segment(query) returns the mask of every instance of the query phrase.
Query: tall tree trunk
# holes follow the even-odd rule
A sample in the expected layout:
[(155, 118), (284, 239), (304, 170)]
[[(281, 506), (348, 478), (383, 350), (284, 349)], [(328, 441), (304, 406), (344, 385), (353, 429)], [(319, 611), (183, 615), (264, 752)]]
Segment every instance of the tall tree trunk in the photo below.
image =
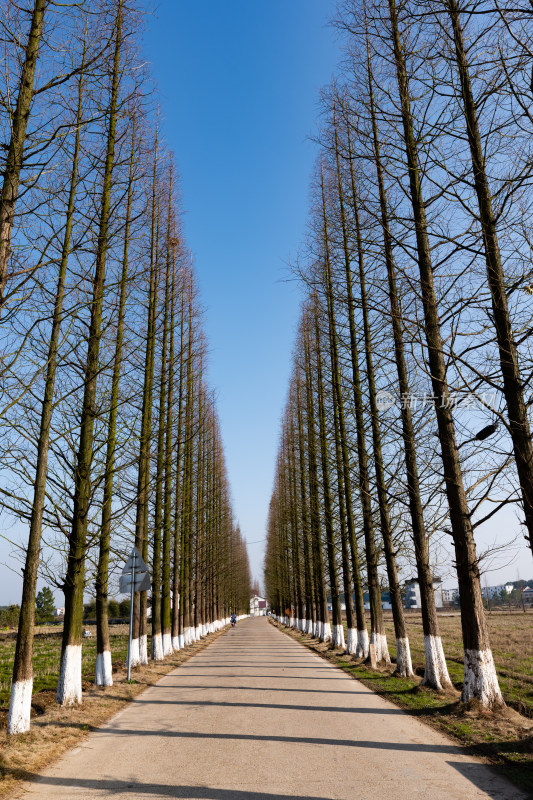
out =
[[(350, 350), (354, 401), (356, 421), (360, 500), (363, 514), (363, 523), (371, 620), (371, 644), (374, 648), (376, 662), (390, 662), (384, 625), (378, 569), (378, 553), (375, 542), (368, 467), (368, 457), (365, 439), (363, 397), (361, 387), (357, 338), (352, 304), (349, 308)], [(322, 184), (322, 203), (325, 234), (327, 243), (327, 229), (326, 208), (323, 183)], [(329, 273), (332, 265), (328, 264), (329, 293), (332, 294), (331, 277)], [(348, 261), (347, 269), (349, 273), (350, 266)], [(326, 259), (329, 263), (329, 254)]]
[(321, 536), (321, 527), (318, 488), (318, 473), (315, 428), (315, 412), (313, 394), (312, 360), (309, 325), (311, 320), (308, 320), (303, 334), (305, 355), (307, 439), (310, 497), (310, 528), (313, 553), (314, 573), (317, 618), (313, 634), (323, 641), (329, 641), (331, 637), (327, 599), (324, 576)]
[(169, 328), (170, 280), (171, 268), (168, 235), (167, 236), (167, 259), (165, 277), (162, 342), (160, 376), (156, 474), (152, 571), (152, 630), (151, 653), (152, 659), (158, 661), (164, 659), (161, 622), (161, 550), (163, 519), (163, 501), (164, 483), (165, 449), (166, 406), (167, 394), (167, 355)]
[[(352, 489), (343, 397), (341, 385), (332, 280), (328, 238), (325, 199), (322, 192), (325, 237), (327, 249), (326, 262), (326, 282), (328, 317), (332, 366), (332, 376), (338, 417), (339, 439), (342, 461), (343, 482), (346, 505), (346, 517), (349, 541), (352, 549), (353, 577), (355, 593), (356, 631), (348, 626), (347, 652), (358, 658), (366, 658), (369, 651), (369, 643), (366, 625), (363, 591), (355, 529), (352, 496)], [(351, 295), (351, 272), (349, 258), (345, 265), (348, 272), (348, 311), (351, 341), (355, 341), (355, 326), (353, 306), (353, 299)], [(342, 233), (346, 233), (344, 223)], [(341, 204), (342, 214), (345, 208)], [(350, 606), (353, 601), (350, 595)], [(347, 241), (345, 237), (344, 242), (346, 247)], [(353, 356), (353, 346), (351, 352)]]
[[(396, 642), (396, 666), (395, 673), (406, 677), (413, 674), (409, 643), (404, 619), (402, 597), (397, 571), (383, 463), (381, 435), (377, 410), (376, 393), (366, 295), (363, 251), (357, 202), (354, 193), (354, 206), (361, 301), (363, 317), (366, 369), (370, 403), (373, 449), (376, 480), (381, 529), (385, 555)], [(334, 129), (338, 196), (342, 227), (346, 285), (350, 327), (351, 332), (355, 338), (354, 304), (351, 265), (345, 209), (344, 193), (341, 172), (337, 125), (335, 119)]]
[[(438, 691), (452, 688), (442, 645), (435, 602), (429, 554), (420, 492), (414, 427), (409, 403), (401, 402), (401, 417), (407, 481), (407, 488), (417, 571), (421, 600), (421, 607), (425, 652), (425, 670), (423, 684)], [(373, 147), (378, 187), (385, 262), (387, 271), (388, 289), (399, 394), (400, 398), (408, 397), (410, 389), (404, 349), (403, 324), (396, 282), (396, 275), (386, 193), (377, 126), (373, 93), (373, 81), (370, 58), (368, 54), (368, 80), (373, 139)], [(353, 207), (357, 230), (359, 226), (358, 205), (350, 141), (348, 137)], [(363, 259), (360, 252), (360, 266)]]
[[(317, 385), (320, 450), (322, 473), (322, 491), (324, 506), (324, 517), (329, 570), (333, 628), (332, 629), (332, 647), (345, 647), (344, 634), (342, 623), (335, 554), (335, 548), (333, 518), (329, 472), (328, 453), (324, 391), (322, 357), (318, 313), (319, 308), (315, 307), (315, 329), (317, 360)], [(326, 263), (329, 258), (326, 254)], [(325, 269), (329, 269), (327, 263)]]
[(289, 437), (288, 468), (290, 507), (289, 505), (291, 537), (291, 549), (293, 556), (294, 591), (295, 595), (296, 617), (295, 627), (302, 629), (303, 611), (303, 598), (301, 572), (301, 561), (298, 531), (297, 494), (296, 482), (297, 478), (296, 456), (295, 451), (296, 447), (293, 414), (293, 409), (291, 409), (289, 424)]
[[(171, 549), (172, 527), (172, 462), (173, 440), (174, 365), (175, 309), (176, 275), (175, 270), (175, 255), (172, 251), (172, 285), (170, 303), (170, 330), (168, 372), (168, 384), (166, 404), (165, 476), (163, 526), (162, 571), (161, 622), (163, 642), (163, 656), (170, 655), (173, 649), (172, 644), (171, 619)], [(170, 246), (173, 252), (174, 245), (169, 236)]]
[(181, 646), (190, 645), (190, 546), (192, 519), (191, 495), (192, 489), (193, 406), (193, 367), (192, 344), (193, 337), (192, 302), (192, 283), (188, 289), (189, 293), (188, 306), (188, 334), (186, 368), (185, 432), (184, 461), (183, 498), (181, 520), (181, 543), (180, 598), (183, 642), (179, 641)]
[(460, 18), (459, 6), (455, 0), (447, 0), (448, 10), (452, 24), (457, 65), (460, 79), (464, 114), (472, 164), (472, 171), (477, 199), (486, 260), (487, 278), (492, 300), (492, 310), (498, 345), (501, 371), (509, 421), (509, 426), (522, 496), (527, 533), (526, 537), (533, 553), (533, 446), (517, 352), (508, 305), (505, 278), (498, 239), (496, 219), (492, 205), (492, 198), (486, 171), (476, 105), (473, 95)]
[(305, 608), (305, 625), (303, 629), (305, 633), (313, 634), (316, 618), (314, 588), (312, 577), (314, 573), (313, 553), (309, 540), (310, 536), (309, 525), (307, 480), (308, 474), (305, 455), (304, 434), (301, 389), (301, 375), (299, 369), (296, 374), (296, 401), (298, 429), (299, 472), (300, 488), (300, 501), (302, 524), (304, 566)]
[(395, 0), (388, 0), (393, 44), (401, 106), (405, 145), (409, 174), (410, 192), (414, 218), (426, 336), (433, 391), (436, 398), (436, 412), (455, 553), (460, 595), (462, 630), (465, 655), (465, 671), (462, 695), (463, 702), (475, 697), (483, 706), (494, 707), (503, 703), (492, 655), (482, 599), (478, 561), (457, 446), (444, 357), (437, 303), (433, 280), (433, 272), (419, 168), (417, 147), (413, 129), (407, 72), (398, 25)]
[(98, 563), (95, 588), (96, 592), (97, 650), (95, 674), (95, 685), (111, 686), (113, 682), (111, 653), (108, 620), (108, 578), (114, 473), (115, 467), (116, 431), (119, 396), (119, 388), (122, 359), (122, 350), (128, 276), (129, 242), (133, 193), (135, 148), (135, 123), (132, 119), (132, 135), (128, 192), (124, 236), (123, 264), (120, 281), (120, 291), (110, 405), (107, 436), (107, 444)]
[(64, 588), (65, 596), (65, 614), (57, 695), (57, 702), (62, 705), (77, 704), (81, 702), (81, 646), (86, 544), (91, 487), (91, 472), (97, 380), (98, 376), (102, 310), (105, 279), (106, 257), (109, 237), (108, 226), (115, 148), (117, 105), (120, 67), (120, 52), (122, 40), (122, 0), (118, 0), (116, 23), (116, 36), (108, 118), (108, 129), (98, 237), (85, 371), (79, 445), (76, 461), (73, 518)]
[[(157, 136), (154, 145), (151, 208), (150, 263), (148, 294), (148, 310), (142, 404), (138, 467), (135, 537), (135, 545), (145, 559), (148, 536), (147, 528), (148, 494), (150, 475), (150, 447), (152, 426), (153, 378), (154, 372), (156, 324), (158, 253), (157, 202), (156, 194), (157, 187), (158, 141)], [(146, 604), (141, 595), (146, 593), (135, 592), (134, 597), (133, 619), (130, 664), (135, 666), (148, 660), (145, 650)]]
[(61, 258), (59, 268), (47, 361), (46, 374), (39, 435), (37, 446), (34, 492), (23, 579), (23, 586), (12, 680), (10, 704), (7, 725), (7, 734), (26, 733), (30, 728), (31, 701), (33, 682), (33, 671), (32, 667), (34, 634), (35, 599), (46, 488), (47, 467), (55, 382), (67, 267), (70, 250), (78, 173), (82, 111), (84, 72), (82, 67), (78, 84), (78, 98), (76, 115), (75, 138)]
[(174, 533), (173, 552), (173, 589), (172, 624), (172, 646), (174, 650), (178, 650), (184, 645), (180, 639), (183, 634), (181, 629), (180, 602), (180, 568), (182, 547), (180, 545), (180, 539), (183, 491), (182, 443), (186, 437), (183, 428), (183, 401), (184, 371), (184, 359), (183, 355), (184, 345), (185, 310), (185, 287), (184, 279), (180, 285), (181, 298), (180, 319), (180, 345), (178, 391), (178, 404), (177, 437), (175, 467), (176, 476), (175, 483)]
[(8, 265), (11, 252), (11, 240), (16, 204), (20, 182), (20, 175), (23, 163), (27, 126), (30, 114), (36, 65), (42, 32), (47, 0), (35, 0), (22, 68), (16, 105), (11, 121), (11, 135), (7, 154), (0, 200), (0, 310), (4, 304), (6, 285), (8, 278)]
[[(334, 425), (335, 457), (337, 476), (339, 510), (338, 514), (341, 545), (341, 555), (343, 579), (343, 587), (347, 628), (346, 649), (346, 654), (355, 654), (357, 647), (357, 632), (353, 604), (353, 587), (350, 563), (348, 539), (346, 527), (346, 511), (344, 489), (343, 462), (341, 438), (339, 419), (339, 389), (336, 377), (333, 378), (333, 405)], [(332, 342), (330, 334), (330, 352)], [(330, 356), (333, 362), (333, 351)]]

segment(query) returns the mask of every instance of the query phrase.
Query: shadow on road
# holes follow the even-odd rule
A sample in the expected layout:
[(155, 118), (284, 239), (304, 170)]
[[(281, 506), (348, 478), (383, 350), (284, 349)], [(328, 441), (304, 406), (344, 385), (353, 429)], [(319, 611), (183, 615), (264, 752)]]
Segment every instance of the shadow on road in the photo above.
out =
[(332, 706), (263, 703), (220, 701), (204, 701), (191, 698), (190, 700), (170, 700), (148, 699), (136, 699), (134, 703), (143, 704), (189, 706), (248, 708), (257, 708), (262, 709), (266, 708), (295, 711), (297, 710), (304, 711), (351, 713), (387, 715), (393, 714), (398, 715), (404, 714), (403, 710), (396, 708), (373, 708), (371, 707), (363, 708)]
[(152, 730), (117, 728), (106, 727), (103, 732), (105, 735), (138, 736), (153, 736), (165, 738), (177, 738), (207, 740), (226, 740), (260, 742), (296, 743), (381, 750), (418, 752), (419, 753), (437, 753), (459, 755), (464, 753), (464, 749), (452, 744), (441, 745), (405, 742), (371, 741), (364, 740), (335, 738), (331, 739), (316, 737), (264, 735), (231, 733), (215, 733), (169, 730)]
[(70, 788), (74, 790), (87, 789), (117, 795), (130, 794), (134, 797), (139, 797), (153, 795), (167, 798), (205, 800), (333, 800), (335, 799), (305, 795), (292, 795), (272, 793), (256, 792), (247, 789), (243, 791), (235, 789), (212, 788), (203, 786), (171, 785), (109, 779), (76, 779), (45, 776), (25, 772), (16, 774), (28, 782), (61, 788)]

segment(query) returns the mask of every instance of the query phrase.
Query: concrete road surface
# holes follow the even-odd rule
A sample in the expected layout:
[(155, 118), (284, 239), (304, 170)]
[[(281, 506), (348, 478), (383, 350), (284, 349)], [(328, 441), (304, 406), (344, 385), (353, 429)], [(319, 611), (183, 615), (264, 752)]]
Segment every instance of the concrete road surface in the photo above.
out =
[(520, 800), (526, 797), (474, 758), (467, 756), (448, 739), (410, 717), (270, 625), (266, 618), (246, 619), (145, 692), (76, 750), (67, 754), (32, 783), (25, 785), (24, 797), (45, 800), (70, 800), (108, 798), (115, 800), (158, 800), (162, 798), (187, 798), (191, 800), (315, 800), (321, 799), (340, 800), (470, 800), (477, 798)]

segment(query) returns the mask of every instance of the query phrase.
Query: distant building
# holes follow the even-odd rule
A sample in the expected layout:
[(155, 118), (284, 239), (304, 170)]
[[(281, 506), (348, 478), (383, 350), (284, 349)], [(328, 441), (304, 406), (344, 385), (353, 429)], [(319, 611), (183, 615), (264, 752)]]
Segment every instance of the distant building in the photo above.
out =
[(443, 605), (451, 605), (455, 603), (459, 596), (458, 588), (446, 589), (442, 588), (442, 595)]
[[(406, 609), (421, 609), (421, 598), (418, 580), (414, 578), (406, 582), (403, 594), (403, 604)], [(442, 580), (436, 576), (433, 580), (433, 588), (436, 608), (442, 608), (444, 604), (443, 599)]]
[[(390, 593), (389, 591), (381, 591), (381, 602), (383, 610), (391, 610), (392, 608)], [(364, 592), (363, 597), (364, 602), (364, 606), (366, 610), (370, 610), (370, 601), (368, 592)]]
[(524, 604), (527, 606), (533, 606), (533, 587), (525, 587), (523, 590), (523, 596)]
[(492, 586), (486, 586), (482, 587), (482, 593), (484, 598), (490, 600), (494, 599), (501, 600), (502, 598), (502, 592), (504, 596), (511, 594), (514, 588), (513, 584), (509, 583), (507, 584)]
[(65, 613), (65, 607), (58, 607), (54, 609), (53, 615), (56, 617), (64, 617)]
[(262, 598), (255, 594), (250, 600), (250, 616), (265, 616), (267, 612), (267, 603), (266, 599)]

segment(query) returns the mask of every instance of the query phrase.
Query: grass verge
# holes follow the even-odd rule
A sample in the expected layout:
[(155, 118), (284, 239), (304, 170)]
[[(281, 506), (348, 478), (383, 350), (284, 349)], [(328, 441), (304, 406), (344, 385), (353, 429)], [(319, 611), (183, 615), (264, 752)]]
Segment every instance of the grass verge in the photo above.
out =
[(270, 619), (271, 624), (328, 660), (377, 693), (395, 704), (411, 715), (443, 732), (466, 747), (468, 752), (491, 764), (502, 774), (523, 790), (530, 792), (533, 798), (533, 721), (509, 707), (495, 713), (482, 710), (477, 703), (462, 704), (458, 692), (453, 694), (439, 694), (420, 686), (421, 677), (417, 676), (413, 679), (395, 677), (392, 673), (394, 668), (374, 670), (346, 655), (339, 649), (334, 649), (310, 636), (284, 626)]
[(125, 659), (127, 636), (121, 631), (112, 637), (113, 667), (113, 687), (94, 687), (94, 662), (92, 655), (94, 642), (90, 640), (87, 647), (84, 639), (83, 680), (83, 702), (81, 706), (66, 708), (57, 705), (55, 701), (55, 687), (57, 683), (56, 656), (58, 667), (61, 639), (53, 636), (48, 643), (42, 642), (43, 657), (48, 666), (45, 674), (40, 673), (37, 685), (42, 687), (32, 697), (32, 727), (28, 733), (8, 738), (5, 728), (7, 710), (4, 706), (0, 712), (4, 718), (0, 738), (0, 797), (15, 796), (21, 782), (58, 759), (65, 751), (76, 746), (92, 731), (113, 716), (138, 695), (161, 678), (207, 646), (225, 631), (225, 629), (167, 657), (163, 662), (151, 662), (134, 670), (128, 683)]

